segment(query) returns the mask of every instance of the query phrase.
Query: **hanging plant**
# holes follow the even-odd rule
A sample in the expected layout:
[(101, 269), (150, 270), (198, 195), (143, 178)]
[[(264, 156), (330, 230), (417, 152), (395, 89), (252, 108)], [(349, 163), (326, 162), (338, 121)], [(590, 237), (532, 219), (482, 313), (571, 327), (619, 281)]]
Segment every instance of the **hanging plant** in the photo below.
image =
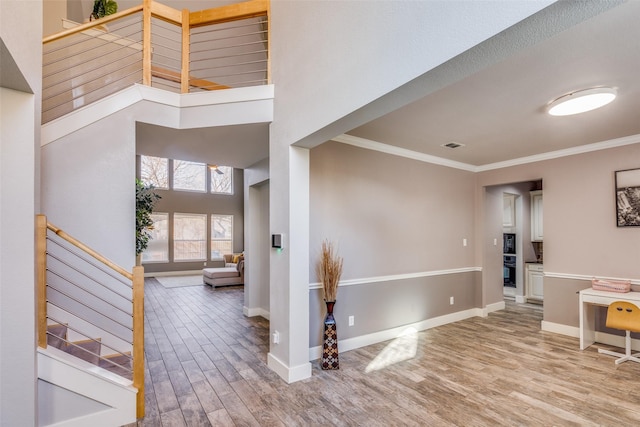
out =
[(155, 187), (151, 185), (147, 186), (139, 179), (136, 179), (136, 255), (139, 255), (147, 248), (151, 235), (149, 231), (153, 229), (153, 221), (151, 215), (156, 202), (162, 197), (154, 192)]
[(112, 0), (95, 0), (93, 10), (90, 16), (90, 21), (101, 18), (105, 16), (113, 14), (117, 12), (118, 8), (116, 1)]

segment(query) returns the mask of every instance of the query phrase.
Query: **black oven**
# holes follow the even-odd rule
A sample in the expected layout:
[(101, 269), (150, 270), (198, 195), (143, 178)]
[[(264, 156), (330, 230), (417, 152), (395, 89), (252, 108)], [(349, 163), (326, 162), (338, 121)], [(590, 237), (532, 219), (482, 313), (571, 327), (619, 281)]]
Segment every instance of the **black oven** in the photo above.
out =
[(516, 234), (512, 233), (504, 233), (503, 236), (503, 254), (516, 254)]
[(516, 256), (511, 256), (505, 255), (504, 257), (503, 270), (504, 286), (511, 287), (516, 287)]

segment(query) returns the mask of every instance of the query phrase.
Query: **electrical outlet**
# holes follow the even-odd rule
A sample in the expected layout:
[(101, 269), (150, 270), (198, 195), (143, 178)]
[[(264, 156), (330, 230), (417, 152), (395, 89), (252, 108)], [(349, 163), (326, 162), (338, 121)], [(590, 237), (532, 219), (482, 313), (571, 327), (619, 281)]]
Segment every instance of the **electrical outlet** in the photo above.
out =
[(496, 246), (497, 246), (497, 238), (494, 238), (493, 241), (493, 245)]
[(348, 317), (348, 322), (349, 326), (353, 326), (354, 324), (354, 317), (353, 315)]
[(272, 334), (272, 340), (274, 344), (279, 344), (280, 339), (279, 338), (279, 333), (280, 332), (276, 331)]
[(450, 305), (454, 305), (454, 298), (452, 295), (450, 298)]
[(205, 266), (207, 265), (206, 261), (202, 264)]
[(465, 246), (466, 248), (467, 244), (467, 240), (465, 237), (463, 240), (463, 246)]

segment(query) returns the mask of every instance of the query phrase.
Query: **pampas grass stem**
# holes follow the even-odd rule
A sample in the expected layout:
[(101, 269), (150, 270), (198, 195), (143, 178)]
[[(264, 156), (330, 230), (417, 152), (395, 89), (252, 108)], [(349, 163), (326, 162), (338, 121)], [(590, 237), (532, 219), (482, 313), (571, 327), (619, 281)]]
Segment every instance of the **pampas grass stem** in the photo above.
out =
[(324, 296), (325, 301), (334, 301), (336, 300), (339, 281), (342, 273), (343, 259), (336, 254), (332, 243), (326, 240), (322, 244), (320, 257), (316, 265), (316, 273), (320, 282), (322, 283)]

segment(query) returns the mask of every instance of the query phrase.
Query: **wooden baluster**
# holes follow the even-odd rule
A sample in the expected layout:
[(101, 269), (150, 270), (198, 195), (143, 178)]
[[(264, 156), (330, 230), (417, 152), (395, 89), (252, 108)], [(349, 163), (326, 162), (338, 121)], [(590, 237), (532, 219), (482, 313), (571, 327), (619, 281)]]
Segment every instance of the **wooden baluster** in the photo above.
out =
[(145, 413), (144, 388), (144, 267), (137, 266), (133, 268), (133, 366), (133, 386), (138, 389), (137, 398), (137, 419), (143, 418)]
[(45, 215), (37, 215), (36, 220), (36, 272), (37, 288), (38, 326), (38, 347), (47, 348), (47, 310), (46, 287), (46, 252), (47, 244), (46, 240), (47, 232), (47, 220)]
[(189, 62), (190, 54), (190, 28), (189, 19), (190, 13), (188, 9), (182, 9), (182, 57), (181, 80), (181, 93), (189, 93), (190, 83), (190, 66)]
[(143, 85), (151, 86), (151, 10), (152, 12), (151, 4), (151, 0), (144, 0), (143, 5)]

